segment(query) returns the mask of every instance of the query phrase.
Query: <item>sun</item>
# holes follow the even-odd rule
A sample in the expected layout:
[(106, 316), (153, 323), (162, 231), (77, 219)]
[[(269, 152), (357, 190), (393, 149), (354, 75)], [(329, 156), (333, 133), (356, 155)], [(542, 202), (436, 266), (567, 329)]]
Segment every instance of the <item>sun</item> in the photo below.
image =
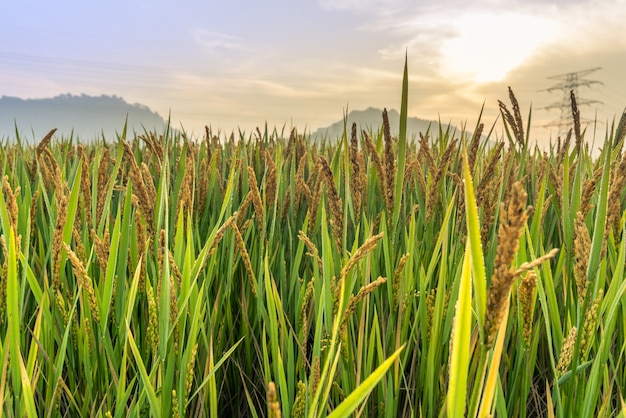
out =
[(445, 40), (440, 51), (442, 68), (446, 75), (472, 80), (477, 83), (485, 83), (502, 81), (509, 72), (522, 64), (543, 46), (552, 42), (559, 33), (558, 27), (559, 23), (546, 17), (534, 15), (527, 15), (509, 12), (505, 13), (482, 12), (460, 16), (453, 20), (453, 30), (455, 35)]

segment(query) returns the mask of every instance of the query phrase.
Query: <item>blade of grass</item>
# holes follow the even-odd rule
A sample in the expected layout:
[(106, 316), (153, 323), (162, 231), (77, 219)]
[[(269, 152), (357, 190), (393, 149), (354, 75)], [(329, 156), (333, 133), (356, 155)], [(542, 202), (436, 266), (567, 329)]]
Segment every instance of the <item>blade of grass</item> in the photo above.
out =
[(134, 357), (137, 368), (138, 368), (143, 386), (144, 392), (147, 396), (150, 407), (151, 415), (154, 417), (161, 417), (161, 406), (147, 372), (131, 330), (128, 323), (126, 323), (126, 329), (127, 341), (129, 344)]
[(483, 333), (487, 294), (486, 285), (486, 273), (480, 234), (481, 230), (479, 221), (478, 212), (474, 190), (473, 181), (470, 172), (470, 168), (468, 162), (467, 151), (464, 147), (463, 152), (463, 166), (466, 214), (467, 232), (472, 265), (472, 271), (474, 290), (476, 301), (475, 307), (478, 320), (478, 325), (481, 337), (483, 337)]
[(394, 363), (397, 360), (405, 345), (403, 345), (397, 350), (387, 359), (344, 400), (327, 418), (344, 418), (349, 417), (352, 413), (368, 396), (378, 383), (384, 376), (387, 371)]
[(468, 239), (466, 247), (461, 275), (459, 291), (453, 328), (453, 334), (452, 349), (450, 363), (450, 372), (447, 397), (447, 411), (448, 417), (460, 417), (465, 415), (467, 392), (468, 371), (470, 358), (471, 316), (471, 245)]

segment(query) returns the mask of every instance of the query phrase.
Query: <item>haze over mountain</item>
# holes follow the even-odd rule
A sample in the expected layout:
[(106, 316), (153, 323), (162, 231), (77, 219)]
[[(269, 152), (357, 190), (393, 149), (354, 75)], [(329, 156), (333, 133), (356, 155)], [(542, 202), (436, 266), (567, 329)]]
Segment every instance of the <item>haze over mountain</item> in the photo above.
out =
[(109, 141), (116, 141), (116, 133), (121, 133), (128, 117), (128, 124), (127, 131), (130, 136), (134, 132), (142, 133), (145, 129), (160, 132), (164, 129), (166, 122), (160, 115), (152, 111), (146, 106), (139, 104), (130, 104), (120, 97), (103, 95), (99, 96), (78, 95), (64, 94), (52, 98), (36, 99), (25, 99), (4, 96), (0, 97), (0, 138), (15, 139), (15, 127), (16, 123), (21, 137), (29, 141), (38, 141), (53, 128), (57, 128), (57, 135), (68, 136), (72, 133), (83, 142), (103, 137)]
[[(354, 110), (349, 112), (347, 118), (347, 123), (348, 135), (350, 135), (350, 130), (353, 122), (356, 122), (359, 132), (363, 130), (370, 132), (377, 132), (382, 125), (382, 110), (371, 107), (364, 110)], [(412, 117), (407, 118), (407, 138), (418, 137), (420, 132), (425, 134), (430, 127), (431, 137), (438, 135), (439, 122)], [(312, 138), (322, 139), (326, 138), (332, 140), (339, 138), (343, 135), (344, 125), (344, 121), (341, 120), (326, 127), (319, 128), (312, 133)], [(388, 113), (391, 135), (397, 137), (399, 130), (399, 126), (400, 114), (392, 108)], [(460, 130), (453, 126), (450, 126), (451, 130), (460, 133)], [(442, 128), (445, 130), (450, 125), (442, 122)]]

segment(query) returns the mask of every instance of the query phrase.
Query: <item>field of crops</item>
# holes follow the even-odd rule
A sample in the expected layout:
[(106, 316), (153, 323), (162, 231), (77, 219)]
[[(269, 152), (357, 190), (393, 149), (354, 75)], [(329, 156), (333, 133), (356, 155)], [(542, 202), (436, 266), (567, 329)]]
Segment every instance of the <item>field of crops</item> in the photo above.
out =
[(546, 151), (529, 144), (531, 117), (523, 118), (513, 92), (501, 107), (504, 137), (478, 123), (468, 132), (442, 131), (438, 126), (416, 138), (406, 138), (407, 80), (405, 69), (399, 138), (391, 138), (385, 113), (378, 132), (360, 132), (352, 125), (338, 141), (314, 142), (296, 132), (258, 131), (248, 137), (218, 137), (208, 129), (202, 141), (168, 131), (82, 144), (50, 134), (33, 147), (13, 138), (2, 143), (0, 314), (0, 416), (199, 416), (342, 417), (349, 416), (499, 416), (624, 416), (626, 391), (625, 201), (626, 155), (623, 151), (626, 117), (608, 129), (601, 152), (592, 157), (579, 126)]

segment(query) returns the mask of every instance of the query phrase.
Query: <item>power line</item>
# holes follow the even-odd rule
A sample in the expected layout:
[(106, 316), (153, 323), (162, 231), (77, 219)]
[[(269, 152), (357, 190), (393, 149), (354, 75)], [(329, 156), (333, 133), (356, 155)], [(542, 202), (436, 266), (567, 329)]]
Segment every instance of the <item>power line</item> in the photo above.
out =
[[(601, 69), (600, 67), (590, 69), (562, 74), (548, 77), (548, 79), (559, 80), (560, 82), (544, 90), (551, 93), (558, 91), (563, 92), (561, 101), (553, 103), (545, 107), (545, 110), (560, 109), (560, 120), (544, 125), (546, 127), (550, 127), (554, 126), (558, 127), (558, 136), (563, 138), (574, 125), (571, 104), (571, 91), (576, 98), (577, 107), (603, 102), (596, 100), (583, 99), (578, 96), (578, 87), (587, 87), (596, 84), (604, 84), (600, 81), (596, 80), (590, 80), (583, 78), (585, 76)], [(589, 122), (590, 120), (581, 118), (581, 122)]]

